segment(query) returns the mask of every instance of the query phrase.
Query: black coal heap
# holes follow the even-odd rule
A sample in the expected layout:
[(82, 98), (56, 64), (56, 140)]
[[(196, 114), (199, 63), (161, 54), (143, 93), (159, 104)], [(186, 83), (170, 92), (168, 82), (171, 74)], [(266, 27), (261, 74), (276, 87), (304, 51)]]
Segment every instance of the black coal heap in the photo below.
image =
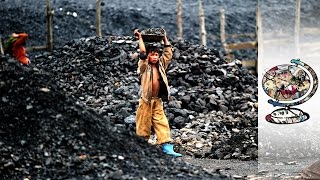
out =
[(220, 178), (220, 175), (209, 174), (199, 168), (188, 165), (178, 159), (176, 160), (166, 156), (143, 140), (135, 136), (133, 132), (125, 130), (122, 126), (118, 126), (113, 124), (94, 111), (79, 103), (75, 99), (65, 92), (56, 80), (56, 75), (32, 65), (28, 67), (22, 66), (12, 59), (2, 56), (0, 62), (0, 92), (1, 96), (0, 103), (0, 179), (19, 179), (26, 178), (39, 179), (43, 178), (58, 179), (133, 179), (140, 178), (157, 179), (213, 179)]
[[(177, 144), (184, 146), (194, 139), (211, 142), (200, 142), (211, 145), (212, 151), (203, 149), (201, 144), (197, 150), (192, 149), (189, 153), (195, 155), (198, 150), (196, 157), (203, 157), (228, 159), (233, 158), (245, 160), (257, 159), (257, 77), (249, 73), (247, 69), (242, 67), (240, 61), (227, 62), (218, 50), (190, 43), (186, 41), (171, 41), (174, 51), (172, 61), (167, 71), (170, 87), (171, 101), (164, 105), (172, 130), (178, 130), (188, 125), (194, 129), (197, 135), (200, 131), (203, 136), (183, 140)], [(103, 38), (91, 37), (72, 40), (52, 53), (46, 53), (33, 59), (33, 63), (40, 69), (53, 73), (55, 80), (65, 93), (91, 108), (106, 119), (121, 126), (134, 130), (134, 117), (139, 97), (139, 81), (137, 73), (137, 58), (132, 58), (137, 51), (138, 42), (133, 37), (119, 36), (108, 36)], [(237, 142), (229, 141), (232, 137), (236, 139), (241, 136), (242, 141)], [(184, 136), (182, 131), (175, 133), (174, 138)], [(220, 147), (226, 144), (232, 144), (232, 148), (227, 149)]]

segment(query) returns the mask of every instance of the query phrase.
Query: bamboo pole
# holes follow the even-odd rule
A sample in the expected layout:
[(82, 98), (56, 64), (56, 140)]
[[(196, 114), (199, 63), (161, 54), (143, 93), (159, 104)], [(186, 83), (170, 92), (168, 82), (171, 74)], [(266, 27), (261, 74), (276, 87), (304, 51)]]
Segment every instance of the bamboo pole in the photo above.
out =
[[(249, 60), (245, 60), (241, 61), (241, 62), (244, 67), (251, 68), (255, 67), (256, 65), (257, 64), (255, 58), (254, 60), (250, 59)], [(257, 72), (256, 69), (255, 71)]]
[(26, 50), (28, 52), (42, 50), (46, 50), (49, 48), (46, 46), (30, 46), (32, 47), (27, 47)]
[(314, 28), (306, 27), (302, 28), (300, 27), (301, 34), (305, 34), (316, 35), (320, 35), (320, 29), (318, 28)]
[(254, 33), (246, 33), (242, 34), (225, 34), (226, 39), (227, 38), (230, 38), (234, 39), (235, 38), (256, 38), (256, 34)]
[(206, 36), (207, 34), (205, 28), (205, 20), (204, 11), (202, 5), (202, 0), (198, 0), (199, 6), (199, 15), (200, 29), (200, 33), (201, 45), (202, 45), (206, 46), (207, 42), (206, 41)]
[(183, 39), (183, 35), (182, 22), (182, 0), (177, 0), (177, 18), (178, 34), (178, 39)]
[(257, 46), (257, 41), (250, 41), (248, 42), (243, 42), (235, 43), (227, 44), (225, 45), (226, 49), (231, 50), (249, 49), (255, 49)]
[(225, 16), (224, 9), (221, 9), (220, 12), (220, 38), (222, 46), (225, 46), (226, 42), (225, 27)]
[(96, 36), (100, 37), (102, 36), (101, 29), (101, 0), (96, 0)]
[(220, 11), (220, 38), (222, 46), (223, 47), (226, 54), (229, 59), (233, 59), (231, 52), (232, 51), (228, 48), (228, 44), (226, 42), (225, 24), (225, 11), (226, 10), (222, 9)]
[(287, 37), (282, 39), (281, 38), (273, 39), (267, 39), (266, 37), (266, 40), (263, 40), (263, 44), (265, 45), (274, 44), (276, 43), (278, 45), (292, 43), (292, 38)]
[(256, 36), (257, 38), (256, 39), (258, 48), (257, 53), (258, 53), (255, 67), (256, 72), (258, 72), (258, 60), (260, 55), (260, 59), (263, 58), (263, 36), (262, 25), (261, 14), (260, 5), (260, 1), (258, 0), (256, 10), (256, 32), (257, 36)]
[(261, 16), (260, 7), (259, 0), (257, 5), (256, 12), (256, 31), (257, 37), (258, 47), (258, 51), (262, 53), (263, 51), (263, 38), (262, 25)]
[(297, 57), (301, 56), (300, 55), (300, 50), (299, 46), (300, 42), (300, 16), (301, 4), (301, 0), (296, 0), (296, 4), (295, 19), (295, 32), (294, 30), (295, 36), (294, 35), (295, 39), (295, 48)]
[(4, 51), (2, 43), (2, 38), (0, 34), (0, 54), (3, 55), (4, 55)]
[(303, 48), (310, 49), (310, 50), (314, 48), (320, 48), (320, 42), (314, 42), (312, 43), (300, 43), (300, 48)]
[(47, 2), (47, 32), (48, 30), (47, 35), (47, 47), (48, 51), (52, 51), (53, 49), (53, 37), (52, 22), (53, 10), (52, 12), (51, 4), (50, 0), (45, 1)]

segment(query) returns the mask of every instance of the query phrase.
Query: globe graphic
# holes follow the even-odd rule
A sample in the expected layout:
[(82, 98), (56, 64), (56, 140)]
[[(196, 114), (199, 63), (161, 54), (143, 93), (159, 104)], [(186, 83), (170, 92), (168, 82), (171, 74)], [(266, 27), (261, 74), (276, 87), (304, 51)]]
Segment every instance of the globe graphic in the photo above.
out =
[(308, 74), (304, 70), (299, 67), (293, 65), (286, 64), (280, 65), (274, 67), (267, 71), (262, 80), (263, 88), (264, 92), (270, 97), (277, 100), (286, 101), (290, 101), (301, 98), (304, 94), (305, 95), (310, 88), (310, 79)]
[(291, 108), (292, 106), (296, 106), (306, 102), (308, 100), (314, 95), (317, 89), (318, 85), (318, 80), (317, 76), (315, 72), (310, 66), (303, 62), (298, 59), (292, 59), (290, 62), (293, 64), (284, 64), (275, 66), (265, 72), (262, 81), (262, 85), (264, 92), (271, 98), (267, 101), (274, 106), (283, 107), (278, 109), (267, 115), (265, 119), (270, 123), (283, 124), (291, 124), (303, 122), (309, 119), (309, 114), (297, 108)]

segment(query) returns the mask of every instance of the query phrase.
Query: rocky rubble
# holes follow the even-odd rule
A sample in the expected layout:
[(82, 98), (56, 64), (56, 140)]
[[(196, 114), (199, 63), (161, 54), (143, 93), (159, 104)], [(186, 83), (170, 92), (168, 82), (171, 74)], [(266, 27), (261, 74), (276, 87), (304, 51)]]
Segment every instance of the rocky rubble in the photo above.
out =
[(258, 158), (257, 146), (258, 136), (257, 128), (252, 125), (247, 125), (244, 123), (251, 123), (256, 125), (256, 119), (248, 120), (241, 115), (235, 115), (237, 118), (224, 114), (220, 111), (213, 111), (207, 114), (201, 114), (195, 118), (198, 120), (187, 123), (185, 127), (179, 130), (173, 130), (176, 143), (180, 145), (181, 149), (186, 154), (198, 158), (228, 159), (250, 160)]
[[(217, 50), (197, 45), (184, 41), (173, 41), (174, 54), (172, 62), (167, 72), (171, 88), (171, 100), (165, 104), (166, 113), (173, 130), (173, 135), (177, 140), (177, 144), (181, 145), (181, 151), (185, 151), (198, 157), (207, 157), (223, 159), (235, 158), (246, 159), (255, 159), (257, 152), (257, 106), (257, 78), (249, 73), (247, 69), (241, 67), (241, 63), (237, 61), (227, 63)], [(117, 124), (123, 124), (130, 129), (134, 129), (134, 116), (138, 102), (139, 80), (136, 72), (138, 59), (134, 58), (137, 51), (137, 41), (131, 37), (120, 37), (112, 36), (104, 38), (90, 37), (71, 41), (51, 54), (47, 53), (37, 57), (33, 62), (38, 68), (53, 73), (58, 84), (64, 92), (90, 107), (108, 120)], [(186, 131), (202, 135), (195, 138), (181, 138), (190, 135)], [(229, 148), (220, 147), (226, 143), (233, 145)]]
[(30, 67), (22, 66), (12, 59), (5, 57), (1, 57), (0, 62), (0, 136), (0, 179), (64, 179), (68, 178), (75, 179), (212, 179), (229, 178), (225, 175), (211, 174), (201, 169), (164, 155), (158, 149), (151, 146), (142, 139), (135, 136), (133, 132), (127, 130), (121, 125), (113, 124), (83, 104), (77, 102), (70, 94), (66, 94), (65, 88), (55, 80), (57, 75), (31, 65)]

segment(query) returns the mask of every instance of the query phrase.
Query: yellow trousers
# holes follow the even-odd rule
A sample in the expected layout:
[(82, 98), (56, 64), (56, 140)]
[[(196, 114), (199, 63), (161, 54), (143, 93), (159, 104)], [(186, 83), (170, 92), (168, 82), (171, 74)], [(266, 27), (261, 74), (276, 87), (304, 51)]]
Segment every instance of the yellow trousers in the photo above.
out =
[(158, 144), (162, 144), (167, 142), (171, 142), (172, 140), (170, 137), (170, 130), (169, 126), (168, 121), (164, 113), (162, 102), (162, 100), (158, 98), (152, 98), (150, 104), (148, 104), (143, 100), (140, 98), (139, 102), (139, 106), (136, 113), (136, 133), (137, 135), (145, 138), (145, 139), (149, 139), (149, 138), (151, 134), (151, 128), (153, 125), (157, 138), (157, 140)]

